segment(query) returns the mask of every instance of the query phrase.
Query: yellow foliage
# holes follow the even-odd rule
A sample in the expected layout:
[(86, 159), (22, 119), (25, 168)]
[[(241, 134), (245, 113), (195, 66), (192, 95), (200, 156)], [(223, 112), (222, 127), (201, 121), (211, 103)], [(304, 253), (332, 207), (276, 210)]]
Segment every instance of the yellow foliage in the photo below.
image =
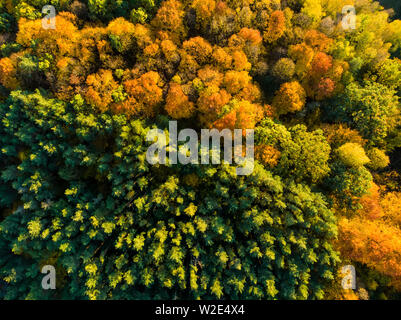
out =
[(339, 148), (337, 149), (337, 153), (341, 161), (348, 166), (353, 167), (357, 167), (362, 166), (370, 162), (370, 160), (366, 155), (365, 151), (362, 146), (356, 143), (354, 143), (348, 142), (350, 143), (346, 143)]
[(308, 15), (316, 23), (320, 21), (324, 14), (324, 12), (321, 4), (321, 0), (305, 0), (304, 3), (303, 7), (301, 11), (302, 12)]
[(287, 114), (285, 113), (300, 111), (304, 107), (306, 100), (306, 94), (304, 89), (298, 82), (294, 81), (293, 82), (289, 82), (282, 84), (280, 88), (276, 94), (273, 100), (272, 106), (274, 107), (277, 114)]

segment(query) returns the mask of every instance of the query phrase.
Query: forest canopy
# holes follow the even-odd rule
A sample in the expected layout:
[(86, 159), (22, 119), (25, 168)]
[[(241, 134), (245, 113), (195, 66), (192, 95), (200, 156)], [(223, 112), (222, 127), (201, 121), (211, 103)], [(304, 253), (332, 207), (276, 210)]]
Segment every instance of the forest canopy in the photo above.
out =
[[(0, 299), (394, 299), (401, 295), (401, 142), (401, 20), (389, 4), (366, 0), (84, 0), (0, 0)], [(255, 169), (249, 176), (236, 176), (235, 165), (150, 164), (146, 161), (147, 133), (156, 127), (167, 132), (170, 120), (178, 121), (179, 128), (204, 129), (253, 129), (255, 133)], [(350, 291), (341, 287), (341, 268), (347, 264), (356, 267), (357, 287)], [(43, 290), (41, 268), (46, 265), (56, 266), (57, 290)], [(55, 29), (42, 28), (42, 6), (53, 5), (56, 10)], [(356, 28), (344, 29), (342, 8), (348, 5), (356, 9)]]

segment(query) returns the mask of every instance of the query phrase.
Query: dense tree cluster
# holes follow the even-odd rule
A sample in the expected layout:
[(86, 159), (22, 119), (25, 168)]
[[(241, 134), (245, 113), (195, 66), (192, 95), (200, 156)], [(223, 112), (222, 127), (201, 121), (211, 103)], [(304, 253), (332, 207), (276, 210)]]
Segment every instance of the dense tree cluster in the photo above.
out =
[[(56, 297), (41, 289), (37, 271), (45, 264), (55, 263), (60, 270), (62, 285), (56, 294), (63, 298), (170, 298), (174, 296), (181, 298), (280, 298), (291, 299), (324, 298), (324, 286), (321, 277), (327, 280), (333, 279), (333, 266), (339, 260), (329, 241), (336, 233), (335, 218), (323, 198), (304, 184), (286, 183), (259, 165), (248, 178), (237, 176), (233, 167), (152, 167), (145, 160), (146, 146), (144, 122), (118, 115), (92, 114), (85, 109), (81, 99), (69, 104), (45, 97), (40, 91), (29, 95), (16, 90), (1, 108), (2, 121), (10, 123), (2, 128), (1, 136), (6, 166), (2, 177), (14, 191), (8, 200), (8, 205), (21, 194), (20, 205), (1, 224), (1, 275), (9, 284), (5, 298), (12, 299), (24, 297), (35, 299)], [(21, 125), (30, 135), (20, 132)], [(12, 158), (23, 159), (21, 165)]]
[[(216, 299), (312, 299), (361, 297), (392, 298), (401, 293), (401, 183), (399, 158), (401, 154), (401, 21), (372, 0), (163, 0), (82, 1), (62, 0), (0, 0), (0, 280), (0, 298), (13, 299), (126, 299)], [(255, 129), (255, 170), (250, 176), (235, 176), (235, 165), (151, 165), (146, 161), (147, 131), (156, 127), (167, 131), (169, 120), (177, 120), (180, 128)], [(343, 291), (339, 271), (345, 263), (357, 266), (359, 292)], [(48, 264), (56, 265), (59, 284), (56, 291), (41, 290), (41, 266)], [(355, 30), (342, 29), (342, 6), (351, 4), (356, 8), (357, 22)], [(49, 3), (57, 9), (56, 29), (42, 29), (42, 7)]]

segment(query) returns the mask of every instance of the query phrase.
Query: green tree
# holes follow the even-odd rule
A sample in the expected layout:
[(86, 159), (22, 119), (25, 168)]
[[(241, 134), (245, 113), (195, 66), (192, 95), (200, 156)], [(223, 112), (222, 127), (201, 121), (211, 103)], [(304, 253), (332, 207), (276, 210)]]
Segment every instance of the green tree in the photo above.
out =
[[(333, 278), (338, 258), (330, 243), (336, 235), (336, 221), (323, 197), (305, 185), (283, 181), (257, 164), (253, 174), (247, 177), (237, 176), (233, 166), (149, 166), (145, 159), (148, 144), (145, 140), (147, 129), (144, 122), (129, 120), (123, 115), (96, 114), (77, 96), (71, 104), (49, 98), (38, 92), (31, 94), (16, 91), (0, 107), (2, 156), (2, 179), (19, 198), (18, 208), (0, 223), (0, 275), (7, 282), (6, 299), (52, 299), (56, 298), (99, 299), (177, 298), (292, 299), (323, 298), (325, 282)], [(40, 290), (41, 268), (45, 264), (56, 265), (59, 286), (55, 292)], [(17, 147), (24, 154), (19, 159)]]
[(381, 84), (372, 82), (368, 82), (363, 87), (354, 82), (347, 86), (344, 92), (328, 109), (328, 113), (327, 117), (336, 120), (344, 121), (357, 129), (362, 134), (364, 138), (368, 139), (369, 144), (379, 146), (385, 145), (391, 135), (394, 135), (394, 131), (397, 127), (397, 119), (399, 118), (400, 108), (398, 97), (393, 89), (391, 89)]

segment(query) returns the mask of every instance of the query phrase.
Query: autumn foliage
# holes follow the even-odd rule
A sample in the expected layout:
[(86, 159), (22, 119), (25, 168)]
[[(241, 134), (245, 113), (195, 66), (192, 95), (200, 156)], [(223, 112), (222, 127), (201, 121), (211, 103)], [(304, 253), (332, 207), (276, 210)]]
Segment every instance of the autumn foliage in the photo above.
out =
[(354, 260), (366, 264), (382, 273), (399, 280), (401, 276), (401, 230), (382, 221), (371, 221), (358, 218), (352, 219), (344, 219), (339, 222), (339, 248), (344, 255)]
[[(73, 284), (60, 288), (77, 298), (150, 298), (170, 299), (175, 296), (210, 299), (298, 299), (317, 298), (354, 299), (398, 297), (401, 290), (401, 186), (400, 166), (401, 130), (401, 20), (371, 0), (227, 0), (51, 1), (57, 10), (56, 29), (43, 29), (42, 24), (42, 1), (24, 0), (0, 1), (0, 282), (0, 299), (4, 282), (13, 287), (6, 297), (43, 298), (41, 291), (17, 288), (46, 260), (58, 262), (61, 274)], [(145, 162), (146, 133), (151, 126), (166, 129), (170, 120), (177, 120), (180, 128), (231, 130), (255, 129), (254, 172), (248, 177), (232, 176), (235, 164), (220, 166), (186, 166), (170, 163), (151, 166)], [(346, 292), (341, 288), (338, 272), (343, 264), (356, 265), (359, 289)], [(357, 29), (344, 30), (341, 23), (344, 5), (354, 5), (357, 16)], [(18, 261), (18, 277), (8, 260)], [(77, 274), (80, 282), (74, 282), (69, 273)], [(30, 272), (21, 271), (28, 264)]]

